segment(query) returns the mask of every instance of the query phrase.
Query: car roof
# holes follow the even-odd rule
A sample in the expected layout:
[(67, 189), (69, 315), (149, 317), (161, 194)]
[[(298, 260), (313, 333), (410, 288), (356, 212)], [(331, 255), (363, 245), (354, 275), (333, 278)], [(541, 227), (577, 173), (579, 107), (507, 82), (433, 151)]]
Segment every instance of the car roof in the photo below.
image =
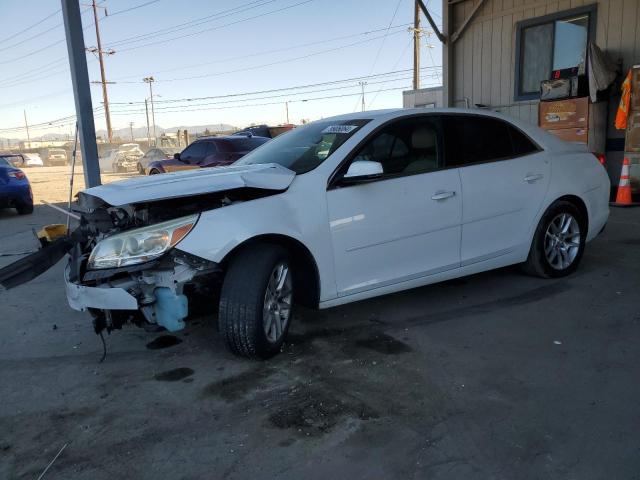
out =
[(400, 108), (370, 111), (352, 113), (331, 117), (324, 118), (322, 121), (344, 121), (360, 119), (365, 119), (383, 121), (412, 116), (418, 114), (451, 114), (474, 115), (482, 116), (499, 119), (505, 121), (527, 133), (533, 140), (545, 149), (551, 149), (557, 151), (574, 150), (578, 147), (575, 144), (563, 141), (554, 135), (541, 129), (534, 125), (517, 118), (498, 112), (486, 109), (476, 108)]

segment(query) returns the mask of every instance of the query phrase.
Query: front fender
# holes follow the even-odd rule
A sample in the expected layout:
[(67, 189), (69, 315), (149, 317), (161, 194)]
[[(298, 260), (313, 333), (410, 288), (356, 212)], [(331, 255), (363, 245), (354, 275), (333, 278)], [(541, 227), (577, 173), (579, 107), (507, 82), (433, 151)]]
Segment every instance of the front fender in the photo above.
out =
[(326, 209), (326, 201), (317, 201), (325, 196), (325, 191), (314, 192), (310, 191), (315, 187), (306, 182), (299, 181), (285, 192), (253, 200), (242, 202), (212, 210), (203, 212), (195, 227), (184, 240), (179, 243), (177, 248), (194, 255), (218, 263), (222, 262), (229, 253), (238, 246), (256, 237), (267, 235), (279, 235), (291, 238), (299, 242), (309, 250), (318, 268), (320, 283), (321, 301), (335, 297), (336, 291), (333, 264), (333, 256)]

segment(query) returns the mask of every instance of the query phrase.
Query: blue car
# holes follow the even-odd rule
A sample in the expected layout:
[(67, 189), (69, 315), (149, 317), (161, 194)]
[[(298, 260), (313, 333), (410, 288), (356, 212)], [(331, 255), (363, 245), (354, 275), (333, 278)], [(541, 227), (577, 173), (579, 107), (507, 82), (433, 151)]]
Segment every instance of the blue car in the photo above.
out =
[(14, 167), (11, 161), (12, 155), (0, 155), (0, 208), (15, 208), (20, 215), (31, 214), (33, 211), (33, 196), (30, 184), (26, 176), (22, 170)]

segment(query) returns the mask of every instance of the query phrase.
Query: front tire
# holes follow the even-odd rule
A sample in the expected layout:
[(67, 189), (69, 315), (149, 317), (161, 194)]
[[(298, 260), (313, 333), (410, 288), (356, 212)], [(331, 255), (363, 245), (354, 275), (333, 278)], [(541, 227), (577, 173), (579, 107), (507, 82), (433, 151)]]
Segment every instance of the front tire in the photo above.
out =
[(286, 250), (278, 245), (259, 245), (238, 254), (228, 267), (220, 294), (219, 319), (219, 328), (229, 349), (234, 353), (243, 357), (266, 359), (273, 356), (279, 352), (287, 334), (290, 323), (293, 292), (293, 275), (290, 258)]
[(149, 171), (149, 175), (153, 175), (160, 174), (160, 171), (154, 168)]
[(574, 272), (578, 267), (584, 252), (587, 226), (583, 213), (571, 202), (560, 200), (552, 204), (547, 210), (541, 219), (536, 229), (527, 260), (522, 266), (525, 273), (544, 278), (557, 278), (566, 276)]

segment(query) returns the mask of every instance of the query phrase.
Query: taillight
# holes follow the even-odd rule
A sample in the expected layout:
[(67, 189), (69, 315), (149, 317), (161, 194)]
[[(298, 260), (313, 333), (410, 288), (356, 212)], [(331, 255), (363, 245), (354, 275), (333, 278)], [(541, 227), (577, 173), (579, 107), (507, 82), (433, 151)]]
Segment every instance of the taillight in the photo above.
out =
[(8, 174), (9, 177), (12, 177), (18, 179), (25, 179), (26, 177), (26, 176), (23, 171), (17, 170), (13, 170), (15, 171), (10, 171)]
[(604, 153), (594, 153), (594, 154), (601, 165), (605, 166), (606, 164), (606, 157)]

